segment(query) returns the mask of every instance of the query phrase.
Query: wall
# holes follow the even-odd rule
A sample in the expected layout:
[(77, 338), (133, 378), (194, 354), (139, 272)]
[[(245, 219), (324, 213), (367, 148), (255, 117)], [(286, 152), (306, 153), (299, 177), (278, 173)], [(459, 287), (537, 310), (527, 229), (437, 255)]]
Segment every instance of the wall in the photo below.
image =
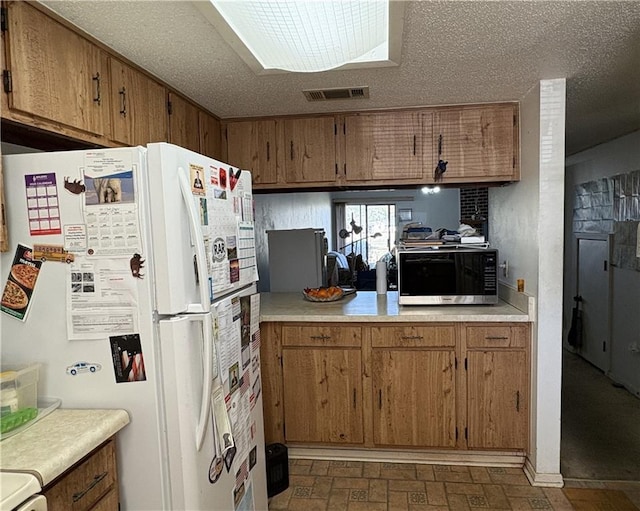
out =
[(324, 228), (327, 234), (327, 238), (331, 240), (333, 235), (331, 198), (329, 192), (311, 192), (303, 193), (254, 194), (255, 212), (255, 229), (258, 270), (260, 279), (258, 285), (259, 291), (266, 293), (270, 288), (268, 261), (268, 243), (266, 231), (278, 229), (315, 228)]
[[(564, 277), (565, 292), (563, 308), (563, 337), (565, 344), (571, 321), (571, 311), (576, 288), (577, 260), (575, 235), (572, 231), (572, 214), (575, 196), (575, 188), (578, 184), (635, 171), (640, 170), (640, 130), (630, 134), (600, 145), (567, 158), (566, 165), (565, 211), (565, 247), (564, 262), (566, 270)], [(640, 396), (640, 353), (629, 351), (634, 342), (640, 345), (640, 272), (622, 268), (610, 266), (612, 284), (611, 289), (611, 355), (609, 376), (636, 394)]]
[(0, 145), (0, 150), (2, 155), (21, 154), (28, 153), (43, 152), (39, 150), (32, 148), (5, 142), (1, 142)]
[(500, 250), (500, 261), (507, 260), (509, 264), (509, 275), (500, 274), (500, 282), (513, 288), (517, 278), (525, 279), (525, 291), (536, 298), (537, 310), (534, 315), (531, 355), (531, 386), (531, 444), (525, 466), (527, 474), (534, 484), (560, 486), (562, 482), (560, 471), (560, 414), (562, 343), (562, 286), (563, 264), (560, 255), (563, 250), (564, 151), (566, 84), (564, 79), (542, 81), (521, 100), (521, 181), (508, 187), (489, 189), (489, 232), (492, 244)]

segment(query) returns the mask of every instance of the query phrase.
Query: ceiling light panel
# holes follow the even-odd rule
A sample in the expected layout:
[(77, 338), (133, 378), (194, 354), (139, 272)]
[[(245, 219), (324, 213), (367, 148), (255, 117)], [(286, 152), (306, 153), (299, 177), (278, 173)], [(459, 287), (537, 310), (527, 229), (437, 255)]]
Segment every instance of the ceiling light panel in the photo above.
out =
[(352, 62), (385, 61), (389, 59), (389, 0), (341, 1), (279, 1), (211, 0), (212, 4), (264, 68), (300, 72), (317, 72), (336, 68)]

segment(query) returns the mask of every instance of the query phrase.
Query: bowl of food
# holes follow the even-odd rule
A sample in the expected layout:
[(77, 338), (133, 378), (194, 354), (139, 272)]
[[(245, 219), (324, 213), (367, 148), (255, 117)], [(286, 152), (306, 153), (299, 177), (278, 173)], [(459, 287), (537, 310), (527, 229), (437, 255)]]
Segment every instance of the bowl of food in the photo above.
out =
[(305, 288), (303, 291), (303, 295), (306, 300), (314, 302), (329, 302), (336, 301), (344, 297), (345, 294), (342, 288), (335, 286), (329, 286), (331, 287), (309, 288)]

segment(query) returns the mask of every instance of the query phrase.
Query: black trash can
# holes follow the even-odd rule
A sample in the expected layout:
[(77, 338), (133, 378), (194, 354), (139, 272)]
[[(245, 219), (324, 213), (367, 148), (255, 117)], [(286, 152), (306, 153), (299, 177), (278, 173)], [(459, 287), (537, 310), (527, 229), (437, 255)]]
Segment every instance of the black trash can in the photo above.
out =
[(269, 498), (274, 496), (282, 492), (288, 488), (289, 484), (288, 455), (287, 447), (280, 443), (274, 443), (266, 446), (266, 461), (267, 483), (267, 492)]

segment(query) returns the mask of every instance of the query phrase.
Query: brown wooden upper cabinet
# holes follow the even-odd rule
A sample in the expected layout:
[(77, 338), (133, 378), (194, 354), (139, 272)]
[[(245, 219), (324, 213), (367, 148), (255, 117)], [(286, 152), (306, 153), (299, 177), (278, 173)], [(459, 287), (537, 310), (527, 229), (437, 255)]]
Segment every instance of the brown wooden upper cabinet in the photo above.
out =
[(272, 184), (277, 183), (276, 138), (276, 120), (258, 120), (256, 121), (245, 121), (229, 122), (226, 127), (227, 151), (227, 163), (251, 171), (253, 184)]
[(170, 92), (169, 97), (170, 108), (169, 109), (169, 142), (176, 145), (189, 149), (195, 152), (200, 152), (199, 117), (199, 109), (194, 105), (177, 94)]
[(423, 138), (422, 118), (428, 125), (428, 132), (432, 131), (431, 114), (422, 114), (418, 111), (407, 112), (352, 115), (345, 115), (344, 120), (345, 152), (345, 178), (346, 182), (355, 181), (383, 180), (390, 183), (421, 180), (423, 175), (423, 154), (425, 147), (428, 153), (431, 149), (431, 139)]
[(7, 64), (11, 79), (9, 98), (9, 109), (97, 135), (109, 134), (110, 100), (109, 94), (110, 82), (108, 72), (107, 54), (95, 45), (26, 2), (8, 2), (7, 7), (8, 30), (3, 34), (7, 53)]
[(494, 181), (507, 181), (519, 179), (517, 106), (513, 104), (494, 104), (469, 107), (434, 109), (434, 130), (433, 140), (435, 156), (435, 162), (428, 167), (425, 161), (425, 172), (428, 182), (434, 182), (434, 171), (438, 159), (448, 162), (441, 181), (447, 183)]
[(283, 154), (285, 177), (286, 183), (332, 183), (336, 181), (337, 168), (336, 157), (336, 125), (334, 117), (317, 117), (313, 118), (287, 119), (283, 121), (284, 127), (284, 141)]
[(167, 91), (162, 85), (115, 58), (110, 58), (111, 92), (111, 115), (112, 139), (129, 146), (144, 145), (150, 142), (168, 141), (167, 103)]
[(222, 160), (221, 145), (221, 130), (220, 121), (215, 117), (203, 111), (199, 111), (199, 127), (200, 149), (200, 153), (204, 155), (218, 160)]

